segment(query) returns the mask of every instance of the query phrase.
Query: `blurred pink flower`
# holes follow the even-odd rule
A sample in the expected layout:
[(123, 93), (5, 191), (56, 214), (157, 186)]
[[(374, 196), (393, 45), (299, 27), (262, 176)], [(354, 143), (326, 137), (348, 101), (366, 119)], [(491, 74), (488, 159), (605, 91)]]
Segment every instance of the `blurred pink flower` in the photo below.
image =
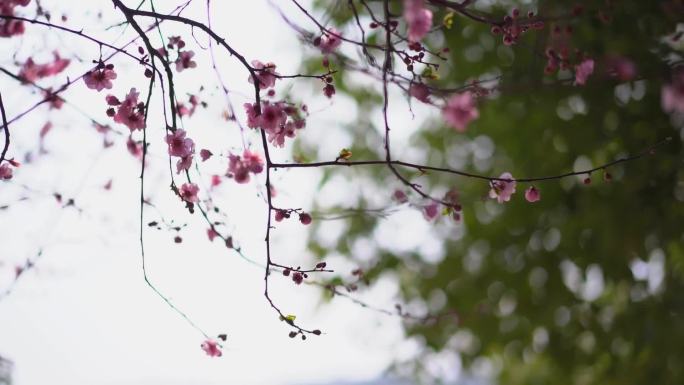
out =
[(661, 101), (662, 107), (665, 112), (675, 112), (684, 113), (684, 67), (678, 67), (673, 74), (672, 83), (663, 85), (661, 91)]
[(201, 345), (201, 349), (208, 355), (212, 357), (220, 357), (222, 356), (222, 352), (219, 347), (217, 342), (211, 339), (206, 339)]
[(458, 132), (464, 132), (468, 124), (473, 120), (479, 117), (479, 113), (476, 107), (474, 98), (471, 92), (467, 91), (465, 92), (451, 96), (442, 112), (444, 118), (450, 126), (454, 127)]
[(341, 45), (342, 40), (341, 39), (341, 34), (338, 30), (334, 28), (330, 28), (329, 33), (325, 33), (320, 40), (319, 47), (323, 54), (330, 54)]
[(541, 197), (539, 191), (536, 187), (532, 186), (525, 191), (525, 198), (528, 202), (533, 203), (539, 201)]
[[(131, 88), (125, 99), (119, 106), (114, 117), (114, 121), (125, 125), (132, 131), (137, 129), (141, 129), (145, 128), (144, 114), (142, 112), (142, 102), (139, 107), (137, 98), (139, 94), (135, 88)], [(109, 103), (111, 98), (108, 96), (107, 98)]]
[(194, 153), (195, 149), (195, 145), (193, 140), (189, 138), (186, 138), (186, 131), (182, 129), (177, 129), (176, 131), (166, 136), (166, 141), (168, 145), (168, 151), (169, 155), (183, 158), (188, 157)]
[(434, 219), (438, 216), (439, 212), (439, 207), (438, 203), (433, 202), (423, 207), (423, 216), (424, 216), (426, 220), (430, 221)]
[(176, 71), (181, 72), (185, 69), (191, 68), (195, 68), (197, 66), (196, 62), (191, 59), (195, 55), (193, 50), (187, 51), (179, 51), (178, 57), (175, 62), (176, 66)]
[(584, 59), (580, 64), (575, 67), (575, 85), (584, 85), (588, 77), (593, 73), (594, 69), (594, 61), (591, 59)]
[(408, 39), (413, 42), (419, 41), (429, 32), (432, 25), (432, 12), (428, 9), (425, 8), (423, 0), (404, 0), (404, 17), (408, 25)]
[(2, 164), (1, 166), (0, 164), (0, 180), (8, 180), (12, 178), (13, 174), (13, 172), (11, 168), (6, 164)]
[(63, 71), (69, 64), (70, 60), (61, 58), (58, 52), (54, 52), (54, 61), (43, 64), (36, 64), (32, 58), (28, 58), (26, 62), (23, 65), (18, 76), (25, 80), (27, 82), (34, 82), (42, 78), (55, 75)]
[(198, 202), (198, 196), (199, 188), (196, 184), (192, 183), (184, 183), (181, 187), (180, 192), (181, 198), (187, 202)]
[(426, 85), (419, 83), (413, 83), (410, 87), (409, 94), (413, 97), (425, 103), (429, 103), (430, 91)]

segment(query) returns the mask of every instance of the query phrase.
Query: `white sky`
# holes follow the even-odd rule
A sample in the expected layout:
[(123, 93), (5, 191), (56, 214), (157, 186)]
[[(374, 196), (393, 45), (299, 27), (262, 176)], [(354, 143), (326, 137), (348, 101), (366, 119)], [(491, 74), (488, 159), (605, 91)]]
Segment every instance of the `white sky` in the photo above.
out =
[[(218, 244), (208, 244), (199, 216), (189, 217), (169, 191), (159, 117), (149, 129), (152, 162), (146, 178), (147, 193), (168, 217), (187, 224), (182, 245), (172, 243), (173, 234), (148, 228), (146, 235), (149, 274), (154, 283), (209, 334), (229, 334), (223, 358), (211, 359), (198, 347), (203, 339), (149, 289), (142, 280), (137, 229), (139, 166), (126, 152), (121, 137), (113, 148), (102, 153), (99, 136), (73, 108), (66, 105), (60, 113), (41, 107), (38, 112), (12, 126), (13, 141), (10, 155), (21, 158), (26, 149), (36, 148), (38, 130), (48, 118), (56, 125), (45, 141), (49, 153), (17, 170), (13, 183), (0, 184), (0, 204), (13, 203), (9, 209), (0, 212), (0, 288), (11, 279), (14, 265), (44, 249), (44, 257), (35, 269), (26, 274), (9, 297), (0, 302), (0, 354), (15, 361), (15, 385), (184, 384), (301, 384), (378, 378), (393, 358), (409, 355), (414, 345), (404, 340), (398, 320), (365, 310), (341, 298), (321, 305), (320, 290), (274, 277), (272, 292), (276, 301), (286, 312), (296, 314), (302, 325), (323, 330), (325, 335), (302, 342), (288, 338), (289, 329), (280, 322), (263, 297), (263, 270), (244, 261)], [(275, 61), (281, 74), (298, 72), (302, 53), (296, 37), (264, 1), (213, 1), (214, 29), (250, 60)], [(256, 183), (238, 186), (227, 181), (214, 197), (230, 216), (230, 228), (249, 256), (262, 262), (265, 208)], [(97, 58), (97, 47), (76, 38), (28, 26), (26, 37), (0, 41), (2, 52), (16, 52), (18, 62), (38, 51), (37, 61), (48, 59), (54, 47), (62, 48), (65, 58), (77, 54), (84, 62), (73, 61), (67, 71), (72, 77), (86, 70), (91, 59)], [(321, 159), (333, 159), (340, 148), (350, 144), (340, 125), (353, 117), (354, 105), (339, 96), (332, 105), (319, 94), (308, 103), (313, 111), (324, 111), (312, 116), (303, 135), (324, 139), (318, 149)], [(219, 121), (221, 95), (210, 89), (199, 96), (213, 104), (184, 123), (199, 148), (208, 147), (215, 153), (241, 149), (236, 125)], [(69, 23), (110, 41), (118, 30), (105, 34), (101, 28), (121, 20), (107, 0), (100, 1), (42, 2), (56, 20), (63, 11), (69, 16)], [(316, 170), (294, 172), (274, 178), (283, 207), (308, 207), (319, 176)], [(274, 257), (286, 263), (306, 265), (312, 261), (304, 248), (307, 236), (304, 227), (293, 221), (278, 227), (274, 234)], [(437, 258), (443, 257), (439, 243), (433, 242), (418, 213), (410, 211), (393, 216), (390, 227), (402, 235), (401, 249), (423, 246)], [(200, 83), (210, 87), (216, 82), (206, 53), (198, 49), (187, 29), (163, 24), (165, 35), (181, 34), (198, 55), (199, 68), (177, 75), (178, 93), (196, 92)], [(63, 95), (96, 118), (107, 123), (103, 98), (79, 82)], [(35, 102), (40, 97), (20, 89), (14, 80), (0, 76), (0, 85), (10, 117)], [(133, 85), (147, 95), (140, 68), (120, 56), (114, 61), (119, 75), (112, 93), (122, 95)], [(245, 71), (221, 51), (221, 73), (231, 89), (251, 95)], [(396, 285), (386, 278), (362, 296), (371, 303), (393, 308)], [(85, 213), (60, 209), (50, 194), (56, 191), (75, 200)], [(204, 20), (204, 1), (197, 0), (183, 15)], [(311, 25), (285, 0), (276, 1), (294, 19), (311, 29)], [(393, 143), (399, 149), (411, 130), (396, 124)], [(329, 261), (332, 268), (348, 273), (354, 266), (340, 258)], [(225, 162), (215, 158), (205, 166), (217, 173), (225, 172)], [(321, 85), (306, 81), (299, 92), (306, 96)], [(93, 16), (100, 5), (105, 12), (103, 22), (93, 23)], [(331, 222), (330, 232), (342, 237), (344, 228)], [(1, 65), (15, 71), (12, 58), (4, 57)], [(146, 221), (159, 220), (153, 209), (147, 209)], [(159, 116), (159, 93), (151, 116)], [(246, 99), (235, 95), (234, 104), (238, 109)], [(113, 178), (111, 193), (100, 187)], [(277, 158), (286, 159), (287, 150), (276, 151)], [(379, 231), (382, 239), (399, 234)], [(20, 196), (30, 196), (29, 202), (14, 202)], [(360, 253), (372, 254), (372, 247), (359, 249)], [(198, 41), (204, 45), (207, 40), (197, 31)], [(54, 84), (64, 82), (65, 74), (59, 75)], [(279, 92), (291, 83), (280, 82)], [(457, 364), (447, 369), (453, 376)]]

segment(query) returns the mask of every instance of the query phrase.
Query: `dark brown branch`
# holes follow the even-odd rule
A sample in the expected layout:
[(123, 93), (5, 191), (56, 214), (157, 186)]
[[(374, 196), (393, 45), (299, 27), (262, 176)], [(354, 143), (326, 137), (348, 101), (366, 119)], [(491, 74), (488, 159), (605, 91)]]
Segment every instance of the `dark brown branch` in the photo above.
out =
[[(43, 104), (50, 101), (53, 96), (56, 96), (67, 89), (72, 84), (82, 79), (85, 75), (85, 73), (80, 76), (69, 80), (49, 95), (22, 112), (12, 118), (8, 122), (9, 124), (14, 123), (34, 110)], [(127, 52), (123, 49), (135, 42), (140, 37), (137, 37), (123, 45), (121, 48), (114, 47), (115, 51), (105, 58), (103, 61), (109, 60), (113, 57), (122, 52)], [(51, 27), (60, 27), (49, 23), (39, 22), (35, 24)], [(140, 59), (134, 57), (139, 63)], [(79, 36), (85, 36), (84, 34), (80, 33)], [(97, 39), (93, 40), (100, 43)], [(8, 17), (4, 16), (0, 15), (0, 17)], [(155, 67), (153, 71), (157, 71)], [(150, 27), (149, 30), (154, 27)], [(65, 29), (69, 31), (73, 30)]]
[(2, 93), (0, 93), (0, 112), (2, 117), (3, 129), (5, 138), (5, 142), (1, 153), (0, 154), (0, 166), (4, 162), (6, 154), (9, 148), (10, 142), (10, 136), (9, 125), (7, 121), (6, 113), (2, 97)]
[(194, 20), (179, 16), (169, 15), (153, 12), (141, 10), (137, 10), (126, 7), (120, 0), (112, 0), (117, 7), (121, 9), (129, 21), (135, 16), (143, 16), (179, 22), (186, 25), (200, 29), (212, 37), (215, 41), (226, 49), (232, 55), (236, 57), (249, 72), (254, 80), (255, 97), (257, 108), (260, 108), (259, 81), (255, 70), (247, 61), (243, 56), (226, 43), (226, 40), (205, 25)]
[(98, 44), (98, 45), (106, 47), (118, 52), (122, 53), (130, 57), (139, 62), (141, 62), (139, 58), (128, 52), (125, 49), (114, 46), (96, 38), (90, 36), (86, 34), (81, 30), (76, 30), (58, 25), (33, 19), (24, 18), (24, 17), (5, 15), (0, 15), (0, 19), (16, 20), (21, 21), (27, 22), (32, 24), (44, 26), (61, 30), (73, 34), (91, 41)]
[[(633, 155), (619, 158), (613, 161), (588, 169), (549, 176), (516, 178), (508, 179), (466, 172), (448, 168), (423, 165), (397, 160), (392, 160), (388, 164), (412, 168), (421, 171), (433, 171), (458, 175), (465, 177), (489, 181), (500, 181), (531, 182), (557, 180), (572, 176), (592, 174), (597, 171), (603, 170), (618, 164), (636, 160), (650, 154), (658, 148), (672, 141), (672, 137), (668, 137), (660, 141), (645, 148), (639, 152)], [(313, 168), (325, 166), (339, 166), (346, 167), (372, 165), (388, 165), (387, 160), (373, 160), (371, 161), (334, 161), (307, 163), (273, 163), (271, 168)]]

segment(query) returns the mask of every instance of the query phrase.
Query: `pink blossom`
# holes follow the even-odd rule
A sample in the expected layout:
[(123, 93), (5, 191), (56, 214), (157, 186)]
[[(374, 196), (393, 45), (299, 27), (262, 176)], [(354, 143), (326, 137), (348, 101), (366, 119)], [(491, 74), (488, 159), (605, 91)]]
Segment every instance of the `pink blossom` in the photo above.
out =
[(180, 49), (184, 48), (185, 47), (185, 43), (183, 39), (179, 36), (172, 36), (170, 37), (169, 38), (169, 44), (171, 47), (176, 46)]
[(228, 176), (234, 178), (237, 183), (243, 184), (249, 182), (250, 178), (249, 174), (249, 170), (245, 167), (240, 157), (236, 155), (230, 154), (229, 157), (229, 163)]
[(471, 92), (467, 91), (466, 92), (452, 95), (442, 111), (443, 116), (447, 123), (459, 132), (464, 132), (468, 124), (473, 120), (479, 117), (479, 112), (476, 107), (474, 98)]
[(186, 156), (188, 157), (183, 157), (178, 160), (176, 164), (177, 175), (178, 174), (179, 174), (183, 171), (189, 170), (192, 164), (193, 158), (192, 156)]
[(202, 149), (201, 151), (200, 149), (200, 156), (203, 162), (207, 160), (213, 155), (212, 152), (206, 149)]
[(409, 95), (425, 103), (430, 103), (429, 96), (430, 98), (430, 92), (427, 86), (423, 84), (419, 83), (413, 83), (410, 87), (409, 91)]
[(208, 339), (201, 344), (201, 349), (208, 355), (212, 357), (220, 357), (222, 356), (222, 352), (219, 347), (217, 342), (211, 339)]
[(53, 126), (53, 124), (49, 121), (42, 126), (42, 127), (39, 133), (39, 137), (41, 141), (42, 142), (47, 134), (50, 132)]
[(111, 132), (111, 127), (107, 125), (103, 125), (98, 123), (94, 123), (93, 125), (95, 129), (98, 133), (105, 134), (107, 134), (110, 130)]
[[(276, 65), (270, 62), (265, 64), (257, 60), (250, 62), (255, 71), (257, 79), (259, 80), (259, 88), (265, 89), (273, 87), (277, 78), (279, 74), (275, 71)], [(249, 82), (253, 84), (254, 80), (250, 75)]]
[(662, 107), (665, 112), (673, 112), (684, 113), (684, 67), (678, 67), (673, 74), (672, 83), (663, 85), (661, 89), (661, 101)]
[(259, 128), (260, 124), (260, 117), (257, 113), (256, 104), (245, 103), (244, 105), (243, 105), (246, 111), (247, 115), (247, 126), (250, 128)]
[(269, 142), (276, 146), (282, 147), (286, 137), (295, 137), (297, 129), (305, 128), (305, 121), (301, 117), (297, 108), (281, 101), (275, 103), (267, 102), (263, 102), (261, 109), (261, 114), (257, 115), (256, 104), (244, 103), (244, 107), (247, 114), (247, 126), (251, 128), (261, 128), (266, 132)]
[(310, 214), (306, 213), (303, 213), (299, 214), (299, 219), (301, 223), (305, 225), (309, 225), (312, 221), (312, 218)]
[(298, 285), (300, 285), (303, 281), (304, 277), (302, 273), (300, 272), (295, 272), (294, 274), (293, 272), (292, 278), (293, 282), (294, 282)]
[(430, 221), (436, 218), (439, 213), (439, 207), (438, 203), (434, 202), (423, 207), (423, 216), (424, 216), (426, 220)]
[(247, 169), (251, 172), (255, 174), (261, 173), (263, 170), (263, 161), (258, 153), (253, 153), (246, 149), (243, 153), (243, 161)]
[(61, 58), (58, 52), (53, 52), (54, 60), (52, 63), (48, 63), (42, 66), (40, 66), (40, 70), (38, 72), (38, 76), (41, 78), (55, 75), (60, 73), (70, 64), (70, 60)]
[(619, 56), (608, 57), (608, 74), (616, 78), (621, 81), (629, 81), (634, 79), (637, 75), (638, 71), (635, 63), (630, 59), (625, 57)]
[(200, 103), (198, 97), (195, 95), (190, 95), (188, 101), (189, 99), (189, 103), (193, 106), (193, 109)]
[(267, 131), (273, 131), (277, 129), (282, 125), (285, 124), (287, 117), (283, 110), (282, 106), (279, 103), (273, 104), (266, 102), (262, 107), (262, 113), (260, 117), (260, 127)]
[(342, 42), (341, 38), (341, 34), (338, 30), (334, 28), (330, 28), (328, 33), (327, 31), (320, 39), (319, 48), (322, 53), (326, 55), (331, 53), (340, 46)]
[(4, 164), (0, 165), (0, 180), (8, 180), (12, 178), (13, 174), (13, 170), (7, 164)]
[(538, 189), (533, 186), (531, 186), (526, 190), (525, 194), (525, 198), (528, 202), (533, 203), (539, 201), (541, 197), (540, 198), (540, 193)]
[[(14, 35), (18, 35), (24, 33), (24, 25), (22, 20), (0, 19), (0, 37), (10, 37)], [(14, 8), (17, 6), (26, 6), (31, 0), (4, 0), (0, 2), (0, 15), (14, 16)]]
[(186, 107), (183, 103), (179, 103), (176, 105), (176, 109), (177, 115), (181, 117), (190, 115), (190, 109)]
[(196, 110), (196, 109), (200, 102), (199, 101), (196, 95), (190, 95), (189, 98), (190, 108), (189, 108), (183, 103), (178, 103), (177, 106), (177, 114), (182, 117), (185, 116), (192, 116)]
[(285, 137), (295, 137), (295, 126), (293, 122), (289, 121), (284, 126), (282, 125), (275, 129), (271, 130), (267, 130), (268, 136), (268, 141), (275, 146), (280, 147), (284, 146)]
[(490, 182), (491, 188), (489, 192), (489, 197), (493, 199), (497, 199), (498, 202), (501, 203), (509, 201), (511, 196), (516, 190), (516, 182), (512, 176), (509, 172), (505, 172), (498, 178), (503, 180), (495, 180)]
[(0, 37), (10, 37), (16, 35), (24, 34), (25, 28), (22, 20), (0, 20)]
[(119, 109), (117, 113), (114, 117), (115, 122), (121, 123), (127, 126), (131, 131), (135, 130), (139, 130), (145, 128), (144, 115), (138, 112)]
[(116, 106), (121, 104), (121, 103), (117, 97), (113, 95), (107, 95), (105, 99), (108, 105), (112, 106)]
[(194, 51), (190, 50), (188, 51), (179, 51), (178, 56), (175, 62), (176, 66), (176, 71), (181, 72), (185, 69), (194, 68), (198, 65), (191, 59), (194, 55)]
[(423, 0), (404, 0), (404, 17), (408, 26), (408, 38), (411, 42), (415, 42), (419, 41), (429, 32), (432, 25), (432, 19), (433, 15), (431, 11), (425, 8)]
[(584, 85), (588, 77), (593, 73), (594, 69), (594, 61), (591, 59), (584, 59), (580, 64), (575, 67), (575, 85)]
[(169, 155), (182, 158), (192, 156), (190, 155), (194, 154), (195, 148), (194, 142), (191, 138), (186, 138), (186, 131), (182, 129), (177, 129), (176, 131), (166, 136), (166, 141), (168, 145), (168, 149)]
[(48, 88), (44, 90), (43, 89), (44, 98), (48, 101), (50, 105), (50, 109), (61, 109), (64, 103), (64, 100), (55, 93), (52, 92), (52, 88)]
[(333, 84), (327, 83), (324, 87), (323, 91), (325, 96), (329, 98), (333, 98), (331, 97), (337, 92)]
[(86, 73), (83, 78), (85, 83), (88, 88), (97, 90), (98, 92), (104, 89), (111, 89), (113, 85), (112, 80), (117, 78), (117, 73), (113, 70), (113, 66), (109, 65), (99, 69), (95, 69)]
[(245, 150), (242, 157), (231, 154), (229, 156), (229, 166), (228, 175), (234, 178), (237, 183), (247, 183), (250, 179), (249, 173), (257, 174), (263, 171), (263, 162), (261, 158), (258, 154), (250, 152), (249, 150)]
[(199, 191), (199, 187), (193, 183), (185, 183), (180, 187), (180, 192), (181, 198), (187, 202), (191, 202), (195, 203), (199, 200), (197, 195)]
[(207, 228), (207, 235), (211, 243), (212, 240), (213, 241), (216, 236), (218, 236), (218, 234), (213, 228), (209, 228), (208, 230)]
[(461, 211), (462, 209), (460, 202), (460, 194), (457, 188), (453, 187), (445, 193), (443, 200), (444, 202), (448, 203), (451, 208), (455, 211)]
[(22, 78), (26, 82), (32, 83), (42, 78), (58, 74), (64, 70), (69, 64), (70, 60), (61, 58), (58, 52), (54, 52), (54, 61), (43, 64), (37, 64), (29, 57), (22, 67), (18, 76)]
[(408, 202), (408, 198), (405, 192), (401, 190), (398, 189), (394, 191), (392, 195), (392, 199), (401, 204), (404, 203)]
[(141, 129), (145, 128), (144, 115), (142, 111), (144, 107), (141, 102), (139, 105), (137, 98), (139, 94), (134, 87), (131, 89), (123, 102), (119, 106), (114, 117), (114, 121), (125, 125), (132, 131), (137, 129)]
[(133, 140), (132, 136), (129, 136), (126, 143), (127, 149), (131, 155), (132, 155), (137, 158), (142, 158), (142, 143), (139, 143)]
[(221, 178), (219, 175), (212, 175), (211, 180), (211, 188), (216, 187), (220, 185), (222, 183)]

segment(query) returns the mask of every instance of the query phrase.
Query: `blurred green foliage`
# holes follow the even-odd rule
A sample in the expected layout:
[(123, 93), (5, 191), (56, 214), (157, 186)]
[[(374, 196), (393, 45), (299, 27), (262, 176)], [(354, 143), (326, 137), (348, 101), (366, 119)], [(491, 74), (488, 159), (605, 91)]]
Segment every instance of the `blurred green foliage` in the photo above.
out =
[[(446, 216), (434, 227), (462, 228), (462, 237), (442, 236), (446, 256), (438, 262), (429, 262), (416, 250), (401, 255), (380, 247), (372, 262), (362, 262), (371, 285), (380, 275), (391, 274), (400, 278), (402, 302), (425, 301), (437, 293), (446, 300), (431, 308), (434, 313), (458, 311), (459, 322), (405, 323), (407, 334), (423, 342), (425, 358), (444, 349), (457, 352), (466, 366), (486, 358), (493, 364), (499, 384), (684, 384), (684, 170), (682, 160), (682, 120), (662, 112), (660, 94), (681, 54), (664, 39), (676, 30), (676, 22), (683, 20), (681, 2), (633, 0), (607, 2), (586, 0), (582, 16), (567, 18), (577, 1), (487, 2), (481, 13), (500, 20), (516, 5), (521, 11), (558, 16), (541, 31), (527, 31), (515, 45), (507, 48), (488, 26), (455, 14), (451, 29), (435, 31), (426, 41), (432, 49), (450, 48), (448, 61), (439, 67), (440, 79), (426, 82), (434, 87), (459, 87), (470, 81), (500, 75), (499, 90), (479, 102), (480, 117), (461, 135), (435, 118), (413, 134), (412, 145), (446, 167), (445, 160), (457, 158), (464, 164), (462, 170), (496, 176), (508, 170), (516, 177), (562, 174), (585, 162), (595, 166), (642, 149), (669, 136), (674, 139), (651, 156), (609, 169), (614, 181), (604, 182), (600, 173), (593, 174), (590, 186), (575, 177), (536, 184), (542, 195), (541, 201), (530, 205), (521, 196), (527, 184), (519, 183), (514, 198), (503, 206), (486, 198), (488, 187), (484, 182), (435, 173), (419, 176), (428, 193), (458, 186), (464, 210), (463, 224), (452, 224)], [(336, 90), (353, 98), (359, 106), (358, 122), (349, 125), (354, 160), (383, 159), (382, 122), (372, 119), (382, 102), (380, 82), (344, 82), (354, 75), (337, 64)], [(585, 86), (574, 86), (572, 70), (546, 76), (544, 49), (551, 44), (554, 26), (573, 28), (568, 44), (596, 60), (596, 69)], [(370, 235), (384, 219), (371, 215), (356, 215), (347, 219), (347, 230), (332, 250), (313, 236), (309, 247), (321, 258), (338, 252), (354, 260), (351, 244)], [(317, 1), (317, 11), (351, 38), (361, 36), (347, 1)], [(353, 174), (386, 194), (389, 205), (392, 192), (385, 187), (398, 185), (385, 167), (356, 168)], [(632, 61), (638, 70), (636, 79), (624, 82), (607, 75), (611, 59), (618, 56)], [(383, 44), (382, 34), (368, 28), (368, 11), (357, 1), (353, 1), (370, 40)], [(415, 369), (416, 378), (427, 383), (420, 362), (398, 362), (397, 367)], [(366, 1), (376, 15), (382, 15), (381, 1)], [(314, 56), (306, 64), (310, 71), (320, 66), (320, 56)], [(433, 7), (437, 26), (447, 12)], [(493, 146), (492, 156), (478, 157), (477, 148), (486, 150)], [(392, 1), (394, 14), (401, 15), (401, 2)], [(368, 197), (361, 200), (360, 207), (373, 207)], [(370, 67), (359, 54), (356, 65)], [(609, 22), (599, 20), (599, 11), (609, 16)], [(371, 51), (381, 65), (381, 51)], [(419, 178), (416, 172), (401, 170), (408, 176)], [(443, 102), (437, 94), (432, 97), (437, 105)], [(326, 174), (340, 173), (340, 169), (327, 169)]]

